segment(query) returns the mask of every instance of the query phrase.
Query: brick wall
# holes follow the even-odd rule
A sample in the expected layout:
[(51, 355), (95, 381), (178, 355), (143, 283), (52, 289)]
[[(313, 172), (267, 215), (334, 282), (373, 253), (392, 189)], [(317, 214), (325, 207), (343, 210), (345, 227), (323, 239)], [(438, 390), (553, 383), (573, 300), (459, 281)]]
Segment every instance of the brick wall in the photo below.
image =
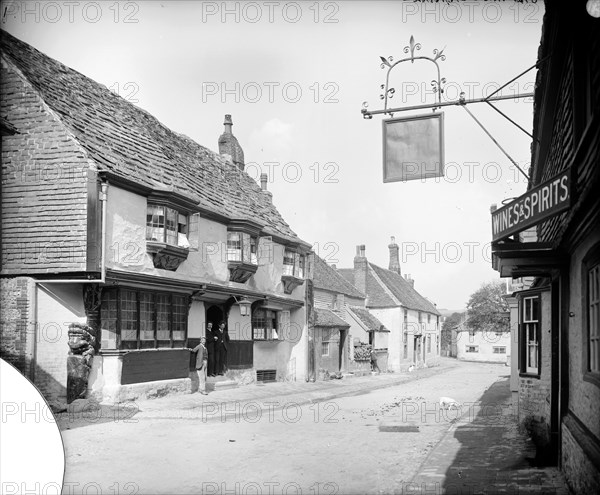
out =
[(519, 423), (527, 428), (531, 433), (537, 446), (542, 446), (548, 445), (550, 441), (550, 402), (551, 380), (551, 341), (550, 337), (551, 313), (551, 294), (549, 290), (541, 293), (540, 347), (541, 351), (540, 374), (539, 378), (524, 376), (519, 376)]
[(35, 328), (33, 309), (33, 299), (34, 283), (31, 278), (22, 277), (0, 280), (0, 355), (3, 359), (12, 364), (27, 377), (31, 378), (31, 368), (34, 350)]

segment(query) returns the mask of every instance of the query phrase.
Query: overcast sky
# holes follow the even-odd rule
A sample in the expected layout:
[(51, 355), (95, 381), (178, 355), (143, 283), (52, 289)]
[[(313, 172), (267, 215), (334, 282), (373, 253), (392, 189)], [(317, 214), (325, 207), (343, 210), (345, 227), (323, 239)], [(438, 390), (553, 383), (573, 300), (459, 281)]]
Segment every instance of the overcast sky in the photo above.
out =
[[(385, 82), (385, 71), (380, 68), (380, 56), (401, 58), (412, 34), (421, 47), (417, 55), (433, 56), (433, 49), (443, 50), (447, 60), (439, 62), (446, 85), (443, 101), (455, 101), (462, 90), (467, 98), (482, 98), (536, 62), (544, 8), (542, 3), (482, 2), (422, 3), (408, 2), (166, 2), (64, 2), (2, 1), (2, 28), (57, 60), (103, 84), (157, 117), (165, 125), (216, 151), (225, 113), (232, 114), (235, 134), (244, 150), (248, 172), (258, 181), (260, 172), (267, 172), (274, 202), (292, 229), (329, 263), (351, 268), (356, 246), (364, 243), (369, 261), (387, 268), (391, 235), (400, 245), (402, 274), (411, 274), (417, 290), (442, 308), (460, 309), (483, 282), (499, 278), (491, 267), (489, 243), (491, 239), (490, 205), (524, 193), (527, 182), (463, 109), (456, 106), (444, 107), (446, 178), (383, 184), (382, 161), (382, 115), (365, 121), (359, 113), (364, 100), (372, 111), (383, 107), (380, 85)], [(434, 102), (430, 82), (435, 76), (434, 65), (423, 61), (399, 64), (390, 77), (396, 92), (390, 104), (397, 107)], [(529, 167), (531, 139), (484, 103), (468, 107), (507, 151), (524, 169)], [(530, 99), (501, 101), (496, 106), (531, 132), (533, 104)], [(503, 95), (533, 92), (534, 70), (502, 90)], [(395, 117), (412, 115), (404, 111)]]

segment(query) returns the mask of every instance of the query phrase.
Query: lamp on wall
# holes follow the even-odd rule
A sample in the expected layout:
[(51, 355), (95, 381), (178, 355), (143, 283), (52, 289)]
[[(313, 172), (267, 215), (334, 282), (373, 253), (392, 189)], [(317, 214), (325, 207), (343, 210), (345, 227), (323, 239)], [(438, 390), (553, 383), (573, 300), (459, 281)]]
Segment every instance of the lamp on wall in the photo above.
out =
[(238, 301), (236, 297), (236, 302), (237, 302), (240, 308), (240, 312), (241, 316), (249, 316), (251, 312), (251, 302), (245, 297), (239, 300)]

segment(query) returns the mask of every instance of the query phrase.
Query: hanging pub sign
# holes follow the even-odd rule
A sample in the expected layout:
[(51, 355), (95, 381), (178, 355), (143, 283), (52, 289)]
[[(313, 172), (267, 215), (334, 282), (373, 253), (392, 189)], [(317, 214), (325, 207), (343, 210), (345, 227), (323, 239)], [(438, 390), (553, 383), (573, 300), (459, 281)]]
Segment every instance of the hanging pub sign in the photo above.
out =
[(571, 177), (570, 168), (532, 189), (510, 203), (492, 212), (492, 241), (498, 241), (539, 223), (568, 209), (571, 202)]
[(402, 118), (383, 120), (383, 182), (403, 181), (441, 177), (444, 173), (443, 112)]

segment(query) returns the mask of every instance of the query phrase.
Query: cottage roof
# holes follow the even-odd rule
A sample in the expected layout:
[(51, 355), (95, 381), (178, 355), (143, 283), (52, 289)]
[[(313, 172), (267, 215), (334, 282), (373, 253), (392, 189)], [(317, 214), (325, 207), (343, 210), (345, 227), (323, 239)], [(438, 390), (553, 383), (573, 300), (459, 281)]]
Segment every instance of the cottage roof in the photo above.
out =
[(349, 306), (349, 310), (358, 318), (369, 331), (389, 331), (376, 317), (365, 308), (356, 306)]
[(315, 254), (314, 271), (314, 287), (317, 289), (321, 289), (343, 294), (351, 297), (365, 299), (365, 295), (360, 292), (352, 283), (347, 280), (334, 268), (328, 265), (323, 259), (316, 255)]
[[(432, 303), (416, 291), (412, 285), (398, 273), (380, 267), (369, 262), (366, 280), (367, 304), (368, 308), (382, 308), (397, 307), (400, 305), (409, 309), (426, 312), (437, 315), (441, 315)], [(337, 272), (348, 281), (354, 281), (354, 269), (338, 269)]]
[(231, 161), (200, 145), (185, 135), (172, 131), (147, 112), (112, 92), (106, 87), (53, 59), (3, 31), (1, 42), (3, 59), (21, 73), (82, 147), (99, 172), (106, 172), (117, 178), (155, 190), (176, 192), (193, 201), (201, 212), (229, 220), (252, 220), (265, 225), (262, 231), (268, 235), (278, 236), (289, 242), (307, 244), (298, 238), (257, 183)]
[(339, 316), (332, 311), (328, 309), (323, 309), (315, 308), (315, 320), (314, 325), (321, 327), (337, 327), (348, 328), (350, 325), (346, 322)]
[[(370, 269), (374, 273), (375, 278), (379, 278), (384, 285), (403, 306), (415, 310), (422, 311), (438, 315), (440, 314), (434, 305), (428, 300), (416, 291), (412, 285), (398, 273), (377, 266), (369, 262)], [(369, 306), (377, 306), (378, 300), (372, 301), (369, 291), (369, 284), (367, 290), (369, 297)], [(382, 302), (386, 303), (391, 299), (386, 293), (386, 299), (382, 298)]]

